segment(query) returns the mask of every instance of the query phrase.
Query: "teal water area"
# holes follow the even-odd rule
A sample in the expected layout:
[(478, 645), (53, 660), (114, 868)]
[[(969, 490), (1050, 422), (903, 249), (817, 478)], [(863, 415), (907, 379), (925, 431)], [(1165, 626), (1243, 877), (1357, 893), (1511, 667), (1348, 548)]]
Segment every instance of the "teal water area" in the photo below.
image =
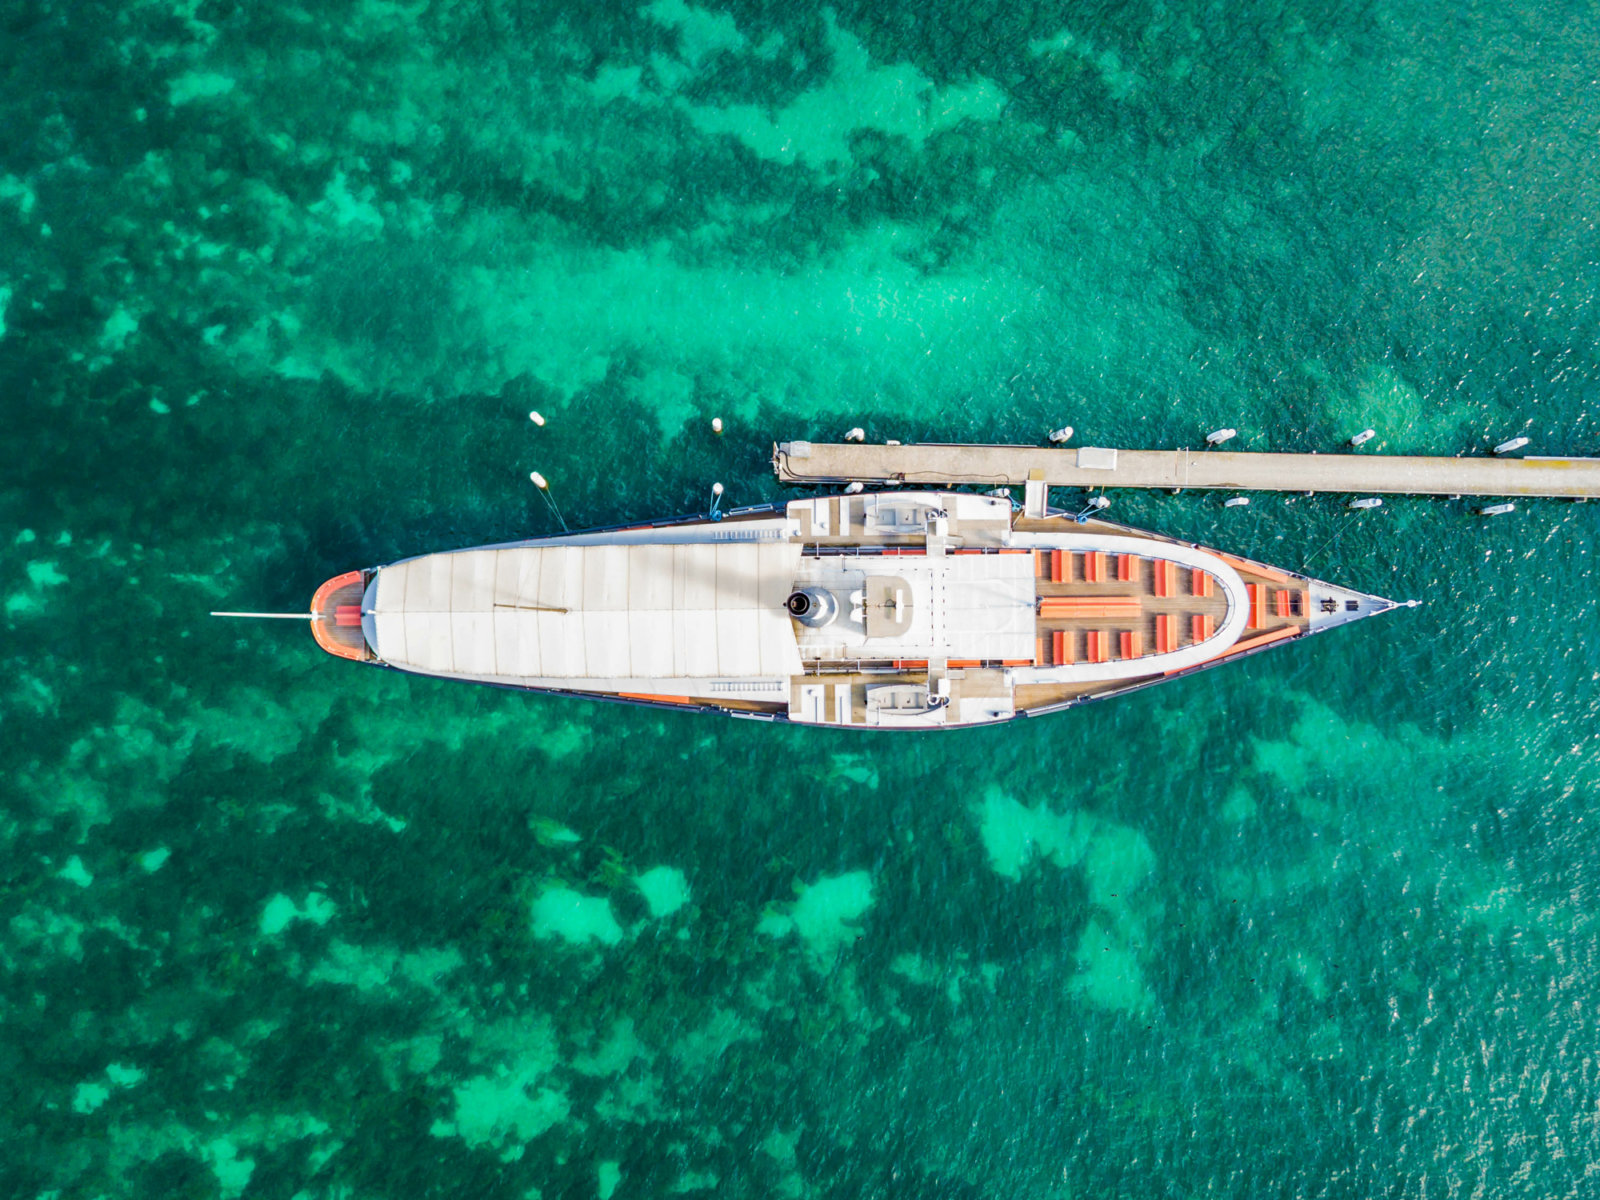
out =
[(1369, 451), (1476, 452), (1518, 434), (1547, 454), (1598, 452), (1595, 15), (1590, 4), (849, 4), (230, 3), (208, 0), (13, 0), (0, 11), (0, 393), (4, 416), (0, 559), (0, 1195), (22, 1197), (1532, 1197), (1600, 1195), (1595, 726), (1600, 704), (1594, 506), (1534, 501), (1491, 521), (1460, 502), (1398, 499), (1356, 515), (1337, 498), (1117, 495), (1111, 516), (1424, 605), (1077, 713), (944, 736), (855, 736), (476, 689), (338, 663), (288, 623), (218, 623), (210, 608), (299, 609), (325, 577), (401, 556), (553, 531), (527, 472), (541, 470), (574, 525), (700, 510), (718, 479), (734, 504), (784, 497), (766, 466), (770, 442), (866, 428), (872, 438), (1029, 441), (1070, 422), (1081, 443), (1161, 448), (1234, 425), (1240, 448), (1327, 451), (1370, 424)]

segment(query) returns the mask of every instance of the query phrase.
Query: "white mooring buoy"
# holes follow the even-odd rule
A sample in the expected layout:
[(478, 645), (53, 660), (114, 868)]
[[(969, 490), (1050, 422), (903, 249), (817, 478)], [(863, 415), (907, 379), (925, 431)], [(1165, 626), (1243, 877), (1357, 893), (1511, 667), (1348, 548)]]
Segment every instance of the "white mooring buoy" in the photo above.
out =
[(556, 515), (564, 532), (568, 530), (563, 514), (551, 493), (549, 482), (539, 471), (532, 471), (529, 476), (530, 480), (536, 487), (553, 514)]
[(711, 422), (712, 433), (719, 435), (723, 433), (723, 423), (721, 417), (714, 417)]
[(1504, 502), (1497, 504), (1488, 506), (1478, 510), (1479, 514), (1491, 516), (1507, 514), (1515, 511), (1516, 505), (1512, 502)]
[(1237, 436), (1237, 430), (1230, 428), (1222, 428), (1209, 433), (1205, 439), (1207, 446), (1217, 446)]
[(1224, 506), (1230, 508), (1247, 506), (1251, 503), (1249, 497), (1241, 496), (1234, 496), (1225, 501)]
[(529, 420), (536, 426), (541, 427), (545, 425), (545, 419), (541, 413), (536, 410), (528, 412)]
[(1523, 436), (1519, 436), (1498, 444), (1494, 448), (1494, 454), (1505, 454), (1521, 448), (1529, 444), (1530, 438)]
[(1074, 436), (1074, 429), (1069, 425), (1050, 431), (1047, 436), (1048, 441), (1055, 444), (1062, 444), (1067, 442)]
[(1377, 497), (1368, 497), (1350, 501), (1347, 507), (1352, 510), (1364, 510), (1375, 509), (1381, 507), (1383, 503), (1382, 499)]
[(1375, 430), (1371, 428), (1366, 428), (1349, 439), (1349, 444), (1353, 447), (1360, 447), (1372, 439), (1376, 436)]
[(998, 499), (1009, 499), (1011, 495), (1011, 489), (1008, 487), (1000, 487), (984, 492), (985, 496)]
[(842, 439), (847, 442), (864, 442), (865, 438), (865, 430), (861, 427), (854, 427), (846, 432)]
[(845, 494), (858, 494), (864, 491), (865, 484), (860, 481), (855, 481), (847, 485), (844, 490)]

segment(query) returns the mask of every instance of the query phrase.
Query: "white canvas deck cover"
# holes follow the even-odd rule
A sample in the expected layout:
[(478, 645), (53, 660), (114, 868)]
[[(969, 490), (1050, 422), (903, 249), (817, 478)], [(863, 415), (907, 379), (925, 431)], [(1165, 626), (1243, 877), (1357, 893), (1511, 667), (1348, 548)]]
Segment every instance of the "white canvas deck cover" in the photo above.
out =
[(801, 582), (819, 584), (846, 598), (866, 587), (869, 576), (890, 576), (911, 594), (910, 625), (901, 635), (869, 638), (863, 624), (843, 619), (825, 627), (802, 629), (799, 650), (804, 657), (825, 659), (886, 658), (1033, 659), (1036, 630), (1034, 568), (1031, 554), (975, 554), (965, 555), (882, 557), (833, 556), (803, 560)]
[(397, 667), (431, 674), (516, 679), (647, 679), (798, 675), (802, 668), (785, 602), (792, 588), (801, 557), (801, 546), (784, 542), (717, 543), (554, 546), (462, 551), (425, 556), (380, 569), (374, 608), (379, 657)]

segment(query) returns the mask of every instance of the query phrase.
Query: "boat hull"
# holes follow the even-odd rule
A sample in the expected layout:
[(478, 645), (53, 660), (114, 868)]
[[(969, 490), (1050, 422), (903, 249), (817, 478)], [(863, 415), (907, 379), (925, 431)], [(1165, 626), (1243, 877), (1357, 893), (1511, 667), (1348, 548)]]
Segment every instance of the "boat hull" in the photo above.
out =
[(427, 555), (336, 577), (317, 591), (313, 626), (319, 645), (335, 655), (437, 678), (745, 718), (871, 730), (966, 729), (1059, 711), (1220, 665), (1395, 607), (1394, 602), (1157, 533), (1066, 515), (1022, 516), (1003, 500), (961, 493), (885, 493), (830, 497)]

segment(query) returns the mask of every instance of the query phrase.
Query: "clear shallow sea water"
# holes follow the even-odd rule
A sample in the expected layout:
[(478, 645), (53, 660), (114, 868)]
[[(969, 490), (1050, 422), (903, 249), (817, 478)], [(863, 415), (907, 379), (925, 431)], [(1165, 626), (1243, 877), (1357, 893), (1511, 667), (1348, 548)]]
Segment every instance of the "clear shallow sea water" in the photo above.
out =
[(1491, 523), (1458, 502), (1398, 499), (1358, 516), (1333, 499), (1118, 495), (1110, 515), (1426, 606), (1067, 716), (945, 737), (852, 737), (435, 684), (328, 660), (300, 628), (209, 622), (209, 608), (295, 609), (330, 574), (408, 554), (551, 531), (526, 472), (542, 470), (575, 525), (700, 509), (715, 478), (736, 504), (784, 496), (765, 466), (770, 442), (865, 425), (873, 438), (1034, 441), (1066, 422), (1091, 444), (1177, 446), (1226, 423), (1248, 449), (1327, 450), (1368, 424), (1381, 451), (1473, 452), (1520, 433), (1546, 453), (1598, 451), (1595, 12), (1586, 4), (850, 5), (247, 4), (15, 0), (0, 12), (0, 394), (5, 419), (0, 572), (0, 1195), (23, 1197), (826, 1196), (1029, 1197), (1581, 1197), (1600, 1194), (1596, 840), (1596, 506), (1534, 501)]

